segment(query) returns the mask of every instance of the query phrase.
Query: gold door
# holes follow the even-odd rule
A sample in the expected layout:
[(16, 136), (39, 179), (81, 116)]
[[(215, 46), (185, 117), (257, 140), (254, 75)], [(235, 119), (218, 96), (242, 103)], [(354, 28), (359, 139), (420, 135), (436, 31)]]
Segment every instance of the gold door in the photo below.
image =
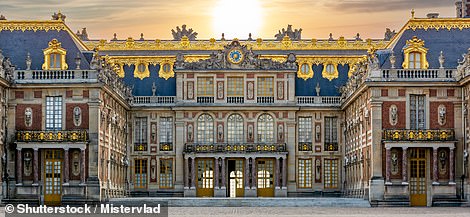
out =
[(257, 183), (258, 181), (257, 190), (257, 195), (260, 197), (274, 197), (274, 160), (272, 159), (259, 159), (261, 160), (257, 160), (256, 169), (257, 167)]
[(62, 183), (62, 164), (63, 154), (62, 150), (45, 150), (44, 153), (44, 205), (61, 205)]
[(427, 192), (426, 164), (426, 149), (418, 148), (414, 149), (411, 149), (410, 166), (410, 202), (411, 206), (427, 206), (427, 197), (426, 190)]
[(244, 195), (244, 160), (240, 159), (236, 159), (238, 160), (229, 160), (229, 167), (234, 165), (234, 170), (231, 170), (229, 176), (229, 196), (232, 197), (243, 197)]
[(197, 196), (200, 197), (213, 197), (214, 195), (214, 160), (212, 159), (198, 159), (196, 160), (197, 166)]

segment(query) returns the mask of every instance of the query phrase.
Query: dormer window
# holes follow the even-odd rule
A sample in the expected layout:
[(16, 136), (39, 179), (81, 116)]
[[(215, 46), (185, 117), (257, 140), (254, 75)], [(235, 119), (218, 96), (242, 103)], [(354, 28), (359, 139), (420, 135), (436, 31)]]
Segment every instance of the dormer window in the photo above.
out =
[(423, 40), (419, 39), (415, 36), (412, 39), (407, 41), (406, 45), (403, 49), (404, 55), (403, 68), (406, 69), (427, 69), (429, 66), (428, 62), (426, 57), (428, 49), (424, 47), (425, 42)]
[(66, 63), (66, 55), (67, 51), (63, 48), (61, 47), (61, 43), (56, 39), (52, 39), (48, 44), (48, 48), (47, 48), (43, 50), (44, 56), (44, 63), (42, 66), (43, 70), (64, 70), (68, 69), (68, 65)]

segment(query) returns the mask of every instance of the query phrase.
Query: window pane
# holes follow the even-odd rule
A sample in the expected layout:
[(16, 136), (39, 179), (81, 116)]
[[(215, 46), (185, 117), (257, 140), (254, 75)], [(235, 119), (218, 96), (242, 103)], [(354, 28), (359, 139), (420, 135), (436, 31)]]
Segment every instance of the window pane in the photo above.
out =
[(213, 96), (213, 78), (211, 77), (198, 77), (197, 82), (198, 87), (197, 85), (198, 96)]
[(274, 81), (273, 77), (259, 77), (257, 80), (257, 90), (258, 96), (263, 97), (272, 97), (274, 96), (273, 89), (273, 81)]
[(213, 127), (213, 119), (210, 115), (206, 114), (202, 114), (198, 119), (197, 128), (197, 141), (204, 144), (211, 143), (214, 141), (214, 137), (213, 132), (214, 134)]
[(227, 139), (229, 143), (243, 143), (244, 141), (244, 121), (242, 116), (238, 114), (234, 114), (230, 116), (229, 117), (227, 123), (227, 130), (228, 134), (227, 135)]
[(50, 96), (46, 97), (46, 130), (51, 130), (53, 131), (62, 130), (62, 97), (60, 96)]
[(258, 118), (257, 127), (258, 141), (262, 143), (270, 143), (274, 142), (274, 121), (271, 115), (267, 114), (263, 114)]
[(228, 80), (228, 90), (227, 95), (230, 96), (244, 96), (243, 91), (244, 93), (243, 78), (244, 77), (229, 77)]
[(299, 117), (299, 127), (298, 131), (299, 137), (299, 142), (312, 142), (312, 118), (310, 117)]
[(173, 131), (173, 121), (172, 117), (161, 117), (160, 120), (160, 143), (172, 143), (173, 139), (172, 137)]

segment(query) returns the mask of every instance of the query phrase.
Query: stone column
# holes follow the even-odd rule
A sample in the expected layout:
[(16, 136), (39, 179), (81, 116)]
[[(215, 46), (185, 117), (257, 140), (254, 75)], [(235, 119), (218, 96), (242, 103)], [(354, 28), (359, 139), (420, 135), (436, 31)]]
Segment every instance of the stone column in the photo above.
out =
[(280, 188), (281, 173), (280, 172), (281, 163), (281, 159), (282, 158), (278, 157), (276, 159), (276, 163), (275, 180), (275, 189)]
[(214, 187), (215, 189), (219, 188), (219, 179), (220, 181), (219, 176), (219, 158), (217, 157), (215, 158), (214, 171)]
[(16, 170), (17, 174), (16, 181), (17, 179), (17, 185), (22, 185), (22, 176), (23, 172), (22, 168), (22, 148), (18, 148), (17, 146), (17, 166)]
[(194, 171), (196, 170), (195, 165), (195, 157), (192, 157), (191, 160), (191, 188), (194, 189), (195, 189), (196, 186), (195, 179), (196, 172)]
[(221, 188), (226, 188), (226, 180), (225, 169), (226, 171), (225, 166), (225, 158), (221, 158), (222, 162), (221, 163), (221, 175), (222, 177)]
[(189, 175), (189, 164), (188, 157), (185, 157), (184, 160), (184, 188), (188, 188), (189, 186), (189, 185), (188, 181), (190, 176)]
[(282, 158), (283, 165), (282, 168), (282, 186), (283, 188), (287, 188), (287, 160), (286, 158), (288, 157), (286, 157)]
[(432, 161), (433, 165), (433, 174), (432, 178), (433, 182), (433, 185), (437, 185), (439, 184), (438, 181), (438, 147), (434, 147), (433, 150), (433, 157)]
[(86, 180), (85, 179), (85, 175), (86, 171), (85, 170), (86, 164), (85, 160), (86, 162), (85, 152), (85, 148), (81, 148), (81, 165), (80, 170), (81, 168), (80, 175), (80, 181), (81, 179), (80, 183), (83, 184), (85, 184)]
[(391, 147), (386, 147), (386, 184), (391, 184), (390, 176), (391, 176)]
[(402, 147), (402, 152), (403, 150), (402, 157), (402, 183), (403, 185), (407, 185), (408, 184), (407, 177), (407, 166), (408, 160), (407, 147)]
[(68, 185), (69, 183), (69, 148), (67, 147), (65, 148), (64, 149), (64, 165), (63, 169), (64, 171), (64, 175), (63, 182), (64, 180), (64, 185)]
[(39, 168), (38, 164), (39, 165), (38, 148), (34, 148), (33, 158), (34, 166), (33, 164), (34, 176), (33, 185), (38, 185), (39, 171), (38, 167)]
[(250, 158), (246, 157), (245, 158), (245, 166), (244, 177), (245, 185), (245, 189), (249, 189), (250, 187), (249, 180), (249, 176), (250, 172), (249, 167)]
[(256, 169), (257, 171), (256, 166), (256, 159), (254, 156), (252, 159), (252, 184), (251, 188), (254, 189), (258, 188), (257, 187), (257, 180)]
[(450, 147), (452, 148), (449, 148), (449, 184), (455, 184), (454, 169), (454, 147)]

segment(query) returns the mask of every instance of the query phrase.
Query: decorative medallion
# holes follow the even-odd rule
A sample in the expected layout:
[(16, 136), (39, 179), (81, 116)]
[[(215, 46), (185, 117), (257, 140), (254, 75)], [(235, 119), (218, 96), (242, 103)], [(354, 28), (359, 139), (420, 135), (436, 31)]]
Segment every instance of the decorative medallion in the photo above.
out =
[(235, 48), (235, 49), (230, 50), (227, 56), (228, 61), (233, 64), (239, 64), (244, 60), (244, 56), (242, 51), (239, 49)]
[(438, 122), (440, 126), (441, 126), (445, 125), (446, 121), (446, 109), (445, 105), (441, 105), (443, 104), (439, 105), (438, 110)]
[(395, 126), (398, 122), (398, 109), (396, 105), (391, 105), (389, 109), (389, 121), (392, 126)]
[(33, 122), (32, 116), (33, 112), (31, 108), (30, 109), (29, 107), (25, 109), (25, 123), (26, 127), (31, 127), (32, 125), (32, 120)]
[(81, 125), (82, 119), (82, 113), (81, 108), (77, 106), (73, 110), (73, 122), (76, 127), (79, 127)]

